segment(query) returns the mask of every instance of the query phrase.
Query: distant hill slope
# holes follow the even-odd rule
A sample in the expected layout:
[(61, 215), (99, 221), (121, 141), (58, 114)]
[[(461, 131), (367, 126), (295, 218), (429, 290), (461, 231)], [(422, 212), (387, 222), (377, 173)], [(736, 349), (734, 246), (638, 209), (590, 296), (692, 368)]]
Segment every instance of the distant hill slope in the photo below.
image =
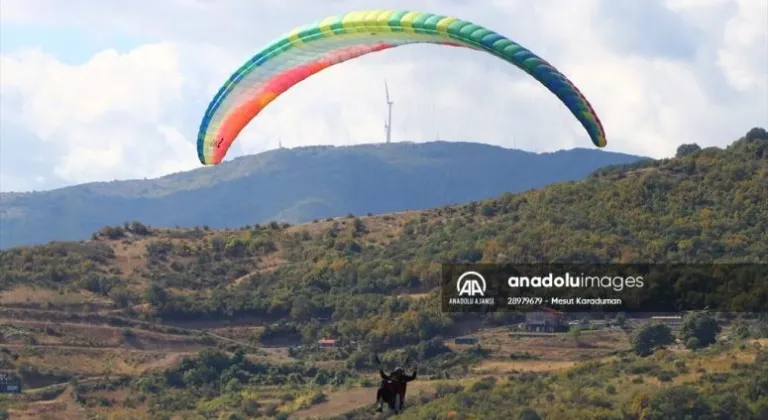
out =
[(84, 240), (101, 227), (134, 220), (160, 227), (207, 225), (216, 228), (234, 227), (273, 220), (295, 223), (348, 214), (380, 213), (429, 208), (487, 198), (506, 192), (520, 192), (553, 183), (582, 179), (595, 170), (608, 165), (629, 163), (644, 159), (636, 156), (586, 149), (579, 149), (539, 154), (475, 143), (458, 142), (402, 143), (340, 147), (322, 146), (277, 150), (239, 158), (216, 167), (207, 167), (154, 179), (85, 184), (51, 191), (28, 193), (7, 193), (0, 195), (0, 248), (59, 240)]
[[(399, 342), (398, 334), (412, 333), (424, 339), (424, 316), (441, 326), (447, 319), (439, 310), (437, 293), (407, 304), (388, 301), (395, 295), (439, 291), (441, 261), (511, 263), (554, 261), (610, 263), (768, 263), (768, 132), (755, 130), (725, 149), (689, 147), (677, 157), (605, 168), (582, 180), (460, 205), (394, 214), (325, 220), (294, 226), (272, 223), (227, 230), (149, 228), (141, 224), (103, 228), (91, 241), (63, 242), (0, 251), (0, 313), (4, 307), (70, 308), (79, 298), (107, 310), (147, 304), (165, 320), (270, 318), (303, 324), (332, 318), (333, 331), (302, 330), (307, 338), (327, 334)], [(726, 292), (739, 298), (720, 297), (739, 308), (768, 292), (768, 282), (759, 288), (741, 285)], [(397, 324), (397, 331), (372, 333), (372, 329)], [(666, 293), (666, 289), (655, 288), (648, 293)], [(682, 283), (676, 291), (691, 286)]]

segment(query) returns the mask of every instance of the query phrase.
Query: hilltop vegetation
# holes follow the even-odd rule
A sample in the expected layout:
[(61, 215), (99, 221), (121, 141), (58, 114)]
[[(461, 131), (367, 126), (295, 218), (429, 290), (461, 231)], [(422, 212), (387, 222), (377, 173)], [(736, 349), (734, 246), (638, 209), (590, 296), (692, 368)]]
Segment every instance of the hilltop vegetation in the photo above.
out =
[(60, 240), (82, 240), (103, 226), (121, 223), (125, 220), (140, 220), (144, 223), (163, 227), (205, 225), (217, 228), (231, 228), (274, 220), (294, 223), (347, 214), (380, 213), (433, 207), (492, 197), (505, 192), (519, 192), (557, 182), (581, 179), (597, 168), (607, 165), (639, 161), (639, 157), (596, 150), (580, 149), (539, 154), (480, 144), (452, 142), (433, 142), (423, 144), (401, 143), (344, 147), (309, 147), (275, 150), (252, 156), (241, 157), (214, 167), (207, 167), (154, 179), (94, 183), (35, 193), (0, 193), (0, 222), (3, 226), (0, 248)]
[[(220, 319), (252, 317), (266, 321), (281, 320), (282, 335), (312, 340), (320, 334), (367, 341), (376, 346), (397, 346), (452, 332), (462, 316), (450, 319), (440, 315), (437, 292), (416, 301), (397, 297), (402, 294), (433, 291), (439, 285), (440, 262), (529, 262), (552, 261), (585, 262), (768, 262), (768, 188), (768, 141), (760, 130), (722, 150), (712, 148), (621, 170), (605, 169), (584, 180), (484, 201), (392, 216), (350, 217), (293, 227), (283, 224), (253, 225), (230, 231), (157, 229), (138, 224), (105, 228), (86, 243), (60, 243), (8, 250), (0, 254), (0, 284), (4, 290), (32, 286), (65, 294), (91, 293), (90, 304), (104, 308), (126, 308), (125, 315), (134, 316), (137, 305), (143, 305), (145, 319), (159, 317), (165, 320)], [(66, 303), (47, 302), (46, 308), (66, 308)], [(743, 290), (746, 299), (762, 290)], [(492, 318), (497, 322), (514, 319), (509, 315)]]
[[(287, 418), (290, 413), (312, 413), (347, 400), (356, 387), (376, 384), (371, 355), (376, 351), (392, 364), (407, 353), (421, 361), (424, 381), (415, 386), (405, 418), (475, 418), (677, 419), (694, 412), (710, 418), (763, 419), (768, 411), (768, 388), (765, 350), (766, 316), (751, 315), (709, 335), (686, 328), (673, 336), (627, 326), (626, 331), (592, 332), (542, 340), (510, 336), (508, 329), (484, 336), (493, 327), (518, 322), (520, 314), (442, 314), (439, 303), (440, 262), (593, 262), (766, 263), (768, 253), (768, 132), (755, 129), (725, 149), (682, 146), (676, 158), (603, 168), (586, 179), (467, 204), (390, 215), (341, 217), (295, 226), (276, 222), (233, 229), (160, 229), (136, 221), (103, 228), (89, 240), (11, 249), (0, 253), (0, 315), (21, 330), (23, 323), (104, 323), (102, 334), (91, 334), (91, 347), (115, 345), (131, 348), (165, 340), (190, 353), (173, 360), (136, 359), (130, 366), (110, 364), (110, 373), (92, 381), (62, 385), (42, 400), (71, 401), (92, 413), (141, 412), (140, 418), (169, 418), (172, 412), (185, 412), (192, 418)], [(50, 364), (48, 370), (29, 371), (38, 383), (61, 383), (78, 375), (61, 371), (76, 355), (41, 353), (46, 345), (77, 345), (72, 332), (27, 327), (28, 338), (15, 338), (3, 363), (18, 367), (23, 363)], [(733, 290), (731, 311), (764, 301), (768, 288), (764, 282)], [(350, 410), (373, 401), (374, 389), (361, 389), (364, 403), (337, 410), (345, 419), (370, 418), (370, 412)], [(479, 346), (458, 347), (444, 338), (482, 329)], [(309, 348), (320, 337), (338, 338), (338, 347), (324, 352)], [(653, 354), (630, 348), (643, 338)], [(269, 347), (290, 346), (279, 359)], [(706, 319), (695, 322), (702, 331), (711, 327)]]

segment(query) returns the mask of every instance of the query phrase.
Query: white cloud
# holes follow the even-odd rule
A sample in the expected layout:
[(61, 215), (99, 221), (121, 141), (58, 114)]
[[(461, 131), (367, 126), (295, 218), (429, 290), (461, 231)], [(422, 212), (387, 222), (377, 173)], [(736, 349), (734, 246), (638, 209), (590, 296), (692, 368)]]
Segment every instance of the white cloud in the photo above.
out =
[[(4, 52), (0, 59), (0, 147), (2, 155), (0, 190), (27, 189), (98, 180), (150, 177), (199, 166), (194, 141), (203, 111), (222, 82), (259, 47), (295, 26), (345, 11), (380, 7), (372, 1), (343, 0), (323, 2), (278, 2), (182, 0), (115, 2), (32, 0), (5, 0), (0, 7), (1, 20), (23, 25), (69, 28), (88, 27), (94, 37), (119, 34), (147, 39), (146, 44), (126, 52), (100, 51), (80, 65), (66, 65), (66, 51), (42, 51), (34, 45), (25, 50)], [(586, 0), (564, 4), (561, 0), (499, 0), (486, 2), (397, 0), (387, 6), (457, 15), (503, 33), (537, 53), (567, 74), (591, 101), (605, 124), (610, 150), (660, 157), (671, 155), (682, 142), (722, 146), (756, 125), (768, 125), (768, 10), (765, 2), (750, 0), (649, 0), (640, 4), (623, 0)], [(285, 146), (374, 142), (383, 140), (383, 78), (388, 79), (394, 102), (394, 140), (448, 139), (478, 141), (539, 151), (592, 146), (582, 128), (558, 100), (524, 73), (476, 52), (450, 48), (411, 46), (363, 57), (322, 72), (282, 95), (243, 131), (228, 157), (275, 148), (280, 139)], [(25, 164), (34, 155), (36, 164)]]
[[(187, 148), (179, 148), (177, 129), (166, 127), (167, 123), (178, 115), (177, 111), (185, 106), (187, 76), (183, 73), (177, 47), (171, 44), (143, 45), (123, 55), (111, 50), (99, 52), (86, 63), (74, 66), (63, 64), (51, 55), (33, 50), (0, 57), (3, 90), (18, 93), (21, 104), (2, 120), (12, 119), (43, 141), (43, 147), (55, 149), (58, 153), (48, 155), (54, 176), (70, 182), (79, 182), (141, 176), (157, 176), (166, 172), (158, 168), (169, 167), (178, 168), (178, 160), (186, 161), (185, 169), (191, 167), (196, 159)], [(29, 153), (34, 151), (18, 149), (14, 153)], [(3, 139), (4, 146), (14, 140)]]
[(718, 61), (730, 83), (733, 87), (742, 91), (755, 90), (765, 92), (768, 87), (768, 1), (738, 0), (739, 13), (726, 22), (723, 42), (718, 51)]

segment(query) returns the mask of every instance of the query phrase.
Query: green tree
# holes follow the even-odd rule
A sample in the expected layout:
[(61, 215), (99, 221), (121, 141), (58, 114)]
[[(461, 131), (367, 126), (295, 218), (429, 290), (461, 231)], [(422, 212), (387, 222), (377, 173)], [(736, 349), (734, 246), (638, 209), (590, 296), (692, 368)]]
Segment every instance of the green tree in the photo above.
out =
[(323, 386), (329, 383), (329, 377), (325, 371), (321, 371), (315, 376), (314, 381), (315, 385)]
[(236, 378), (230, 378), (226, 383), (224, 388), (224, 392), (227, 393), (232, 393), (239, 392), (242, 388), (242, 383)]
[(696, 144), (684, 144), (680, 146), (679, 146), (677, 150), (676, 157), (682, 157), (697, 152), (701, 150), (701, 147)]
[(674, 386), (669, 388), (663, 389), (657, 393), (650, 403), (650, 413), (649, 420), (683, 420), (706, 419), (711, 418), (711, 408), (703, 397), (695, 389), (685, 386)]
[(639, 356), (647, 356), (651, 354), (657, 349), (670, 344), (674, 342), (674, 338), (669, 327), (663, 324), (656, 324), (652, 323), (645, 325), (636, 332), (632, 338), (632, 346), (635, 353)]
[(731, 328), (732, 332), (732, 336), (737, 339), (746, 339), (750, 337), (750, 330), (748, 325), (743, 319), (739, 318), (733, 322)]
[(140, 235), (149, 235), (151, 232), (149, 228), (145, 225), (141, 223), (138, 221), (132, 221), (129, 226), (129, 230), (134, 233)]
[(169, 297), (167, 293), (163, 288), (156, 284), (152, 284), (146, 293), (145, 298), (150, 304), (156, 307), (161, 307), (165, 305), (168, 301)]
[(763, 139), (768, 139), (768, 132), (764, 129), (759, 127), (755, 127), (746, 133), (745, 138), (746, 140), (751, 141)]
[[(692, 312), (685, 316), (680, 333), (680, 337), (687, 347), (692, 348), (706, 347), (716, 342), (717, 334), (722, 330), (717, 321), (707, 312)], [(697, 340), (690, 340), (693, 338)]]
[(727, 393), (714, 400), (714, 420), (751, 420), (752, 416), (749, 407), (744, 399), (733, 393)]

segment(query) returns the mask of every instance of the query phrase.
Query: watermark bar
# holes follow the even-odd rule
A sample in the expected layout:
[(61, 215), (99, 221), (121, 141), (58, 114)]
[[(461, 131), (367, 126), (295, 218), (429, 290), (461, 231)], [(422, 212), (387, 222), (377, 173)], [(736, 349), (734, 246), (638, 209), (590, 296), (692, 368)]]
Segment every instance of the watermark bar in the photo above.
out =
[(606, 265), (584, 264), (444, 264), (442, 268), (442, 312), (494, 312), (501, 311), (524, 312), (549, 308), (563, 312), (675, 312), (706, 309), (725, 312), (768, 312), (768, 264), (610, 264)]

